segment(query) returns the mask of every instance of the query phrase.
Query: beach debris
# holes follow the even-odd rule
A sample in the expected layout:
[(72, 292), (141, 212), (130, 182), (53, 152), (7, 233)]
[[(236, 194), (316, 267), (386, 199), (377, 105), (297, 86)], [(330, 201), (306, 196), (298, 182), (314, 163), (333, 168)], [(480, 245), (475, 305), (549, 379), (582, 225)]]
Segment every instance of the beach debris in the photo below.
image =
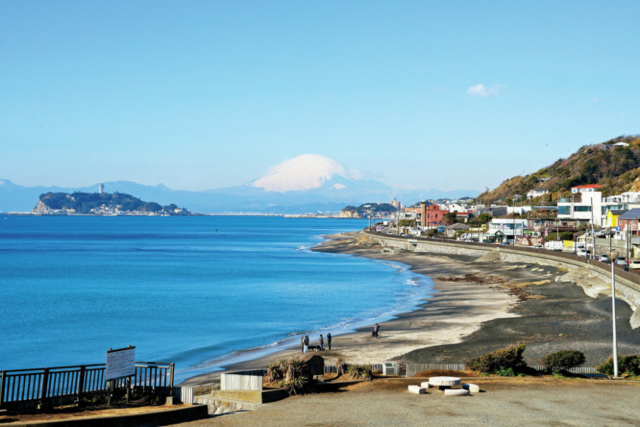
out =
[(465, 389), (445, 389), (444, 392), (444, 396), (468, 396), (470, 395), (470, 391)]
[(480, 392), (480, 389), (478, 385), (467, 383), (466, 383), (462, 385), (463, 389), (469, 390), (470, 393), (476, 393)]
[(410, 393), (419, 394), (427, 394), (425, 388), (415, 385), (410, 385), (409, 387), (408, 385), (408, 390)]

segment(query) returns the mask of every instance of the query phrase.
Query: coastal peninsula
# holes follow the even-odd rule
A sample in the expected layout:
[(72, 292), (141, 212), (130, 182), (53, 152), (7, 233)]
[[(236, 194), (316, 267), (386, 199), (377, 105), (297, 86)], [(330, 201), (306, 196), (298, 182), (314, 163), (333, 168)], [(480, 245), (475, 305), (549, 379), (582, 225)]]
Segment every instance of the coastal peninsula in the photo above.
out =
[(122, 193), (106, 193), (102, 192), (96, 193), (75, 192), (70, 194), (59, 192), (55, 193), (51, 192), (42, 194), (38, 203), (31, 213), (43, 215), (90, 215), (103, 216), (107, 215), (160, 216), (191, 216), (191, 212), (174, 204), (163, 206), (154, 202), (145, 202), (131, 195)]

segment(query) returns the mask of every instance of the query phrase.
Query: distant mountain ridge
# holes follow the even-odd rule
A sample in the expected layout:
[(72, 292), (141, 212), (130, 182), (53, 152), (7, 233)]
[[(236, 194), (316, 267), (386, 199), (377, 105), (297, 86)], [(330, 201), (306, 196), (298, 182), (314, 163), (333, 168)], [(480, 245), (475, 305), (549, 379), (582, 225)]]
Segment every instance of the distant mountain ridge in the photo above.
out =
[[(267, 175), (242, 185), (225, 188), (201, 191), (172, 190), (162, 184), (148, 186), (128, 181), (104, 182), (105, 191), (111, 193), (117, 192), (129, 194), (144, 200), (152, 200), (162, 205), (176, 204), (196, 213), (239, 213), (294, 214), (314, 213), (319, 211), (336, 213), (348, 205), (357, 206), (371, 201), (385, 202), (395, 197), (405, 204), (411, 204), (421, 200), (447, 197), (476, 196), (480, 192), (475, 190), (443, 192), (438, 190), (412, 191), (400, 192), (378, 181), (361, 178), (357, 173), (350, 172), (331, 159), (319, 155), (307, 154), (287, 160), (271, 169)], [(41, 194), (51, 192), (97, 192), (99, 184), (77, 188), (49, 187), (23, 187), (6, 180), (0, 180), (0, 210), (6, 212), (10, 211), (25, 212), (31, 210)]]
[[(410, 191), (399, 194), (388, 187), (384, 190), (349, 194), (342, 196), (317, 194), (325, 191), (318, 192), (300, 191), (284, 194), (280, 193), (268, 194), (246, 185), (222, 189), (199, 191), (173, 190), (162, 184), (151, 186), (144, 185), (129, 181), (104, 182), (105, 191), (130, 194), (144, 200), (153, 200), (163, 205), (174, 203), (193, 212), (204, 213), (252, 213), (275, 214), (299, 214), (320, 212), (330, 212), (337, 213), (348, 205), (359, 205), (372, 200), (387, 201), (394, 197), (407, 205), (426, 199), (451, 198), (456, 199), (463, 196), (474, 197), (481, 192), (475, 190), (456, 190), (448, 192), (438, 190)], [(29, 212), (42, 194), (53, 192), (71, 193), (76, 192), (97, 192), (99, 184), (86, 187), (46, 187), (42, 186), (32, 187), (20, 186), (6, 179), (0, 181), (0, 212)]]

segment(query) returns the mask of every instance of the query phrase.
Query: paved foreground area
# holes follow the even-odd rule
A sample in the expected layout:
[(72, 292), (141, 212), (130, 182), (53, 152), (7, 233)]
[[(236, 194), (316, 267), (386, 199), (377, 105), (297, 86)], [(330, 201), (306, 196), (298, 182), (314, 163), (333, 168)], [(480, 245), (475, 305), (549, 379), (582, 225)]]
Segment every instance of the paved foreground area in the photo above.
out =
[(469, 425), (514, 426), (529, 425), (552, 426), (640, 426), (640, 383), (623, 383), (608, 381), (519, 379), (505, 380), (478, 380), (473, 382), (481, 386), (482, 393), (468, 397), (445, 397), (438, 391), (431, 391), (426, 395), (413, 395), (406, 392), (407, 382), (395, 381), (377, 381), (350, 386), (341, 391), (292, 397), (279, 402), (263, 405), (254, 411), (213, 417), (209, 419), (180, 424), (178, 426), (256, 426), (311, 426), (315, 427), (336, 426), (452, 426)]

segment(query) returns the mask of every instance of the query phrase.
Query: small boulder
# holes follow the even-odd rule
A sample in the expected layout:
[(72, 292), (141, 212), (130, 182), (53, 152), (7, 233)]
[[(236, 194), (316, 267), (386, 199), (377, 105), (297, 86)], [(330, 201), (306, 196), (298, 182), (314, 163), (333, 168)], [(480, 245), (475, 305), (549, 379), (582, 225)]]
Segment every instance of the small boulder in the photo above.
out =
[(411, 385), (407, 387), (410, 393), (419, 394), (426, 394), (426, 390), (422, 387), (415, 385)]

